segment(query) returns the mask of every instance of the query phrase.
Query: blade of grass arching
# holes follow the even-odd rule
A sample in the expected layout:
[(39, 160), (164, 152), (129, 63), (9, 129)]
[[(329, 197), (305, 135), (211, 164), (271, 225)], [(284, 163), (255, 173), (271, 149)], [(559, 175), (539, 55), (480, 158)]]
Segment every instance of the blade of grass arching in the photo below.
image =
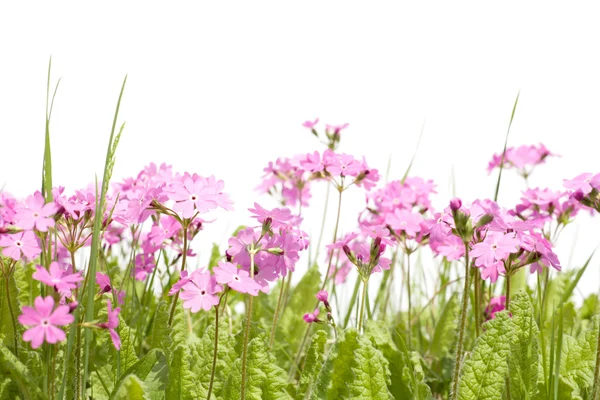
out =
[(518, 102), (520, 93), (519, 91), (515, 100), (512, 111), (506, 135), (505, 140), (499, 171), (498, 177), (495, 190), (494, 201), (497, 201), (499, 192), (500, 184), (504, 163), (508, 140), (509, 135), (511, 127), (514, 117)]
[[(115, 130), (121, 102), (127, 79), (127, 75), (123, 82), (119, 96), (114, 116), (106, 157), (100, 197), (96, 196), (96, 207), (93, 233), (92, 238), (89, 267), (88, 272), (88, 289), (87, 293), (88, 297), (86, 302), (84, 322), (92, 322), (94, 315), (94, 298), (95, 294), (93, 289), (95, 285), (95, 278), (100, 242), (101, 225), (104, 211), (109, 183), (114, 165), (116, 147), (123, 129), (123, 125), (115, 138)], [(83, 382), (84, 394), (88, 373), (91, 336), (91, 330), (87, 329), (85, 333), (84, 347)]]
[(410, 162), (401, 180), (401, 183), (404, 183), (405, 179), (407, 178), (409, 174), (417, 154), (423, 134), (425, 125), (425, 121), (423, 121), (422, 127), (420, 132), (415, 150), (413, 154)]
[(50, 121), (55, 98), (61, 79), (58, 80), (53, 93), (51, 102), (50, 98), (51, 62), (52, 60), (50, 56), (48, 68), (47, 84), (46, 103), (45, 134), (45, 140), (44, 155), (42, 175), (42, 194), (44, 197), (46, 202), (50, 202), (53, 200), (52, 191), (52, 167), (51, 158), (50, 135)]
[(573, 280), (569, 284), (565, 290), (562, 297), (562, 302), (567, 302), (570, 297), (575, 289), (577, 285), (583, 274), (586, 270), (593, 257), (594, 254), (597, 249), (594, 250), (590, 255), (585, 263), (577, 272)]
[(358, 276), (356, 282), (351, 299), (344, 322), (343, 328), (345, 329), (347, 327), (351, 314), (356, 302), (361, 280)]

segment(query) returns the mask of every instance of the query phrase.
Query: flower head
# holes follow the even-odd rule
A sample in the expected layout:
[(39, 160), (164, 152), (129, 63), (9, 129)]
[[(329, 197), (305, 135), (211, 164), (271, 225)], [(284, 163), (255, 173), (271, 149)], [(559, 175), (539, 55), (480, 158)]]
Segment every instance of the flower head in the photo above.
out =
[(22, 307), (22, 313), (18, 318), (20, 324), (34, 326), (24, 332), (23, 336), (23, 340), (27, 342), (31, 342), (32, 348), (39, 348), (44, 341), (53, 344), (66, 339), (65, 332), (57, 327), (67, 325), (73, 322), (74, 318), (69, 312), (69, 306), (62, 305), (54, 309), (54, 299), (50, 296), (43, 298), (39, 295), (34, 302), (34, 307), (26, 306)]

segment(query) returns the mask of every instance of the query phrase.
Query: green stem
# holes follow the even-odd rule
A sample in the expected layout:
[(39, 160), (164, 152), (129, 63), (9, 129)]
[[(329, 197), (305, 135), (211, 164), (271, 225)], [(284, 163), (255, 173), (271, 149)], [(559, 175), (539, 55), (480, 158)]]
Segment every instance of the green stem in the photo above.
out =
[[(244, 337), (242, 359), (242, 370), (241, 393), (241, 400), (245, 400), (246, 396), (247, 366), (247, 351), (250, 332), (250, 327), (252, 319), (252, 310), (253, 296), (250, 295), (248, 301), (247, 317), (246, 322)], [(250, 257), (250, 274), (251, 278), (254, 278), (254, 258), (256, 250), (253, 248), (249, 251)]]
[(275, 336), (276, 329), (278, 321), (279, 315), (283, 301), (286, 281), (286, 277), (284, 277), (280, 286), (279, 296), (275, 313), (273, 319), (272, 325), (269, 342), (269, 350), (273, 347)]
[[(334, 231), (333, 239), (332, 244), (337, 240), (337, 236), (339, 225), (341, 210), (342, 194), (343, 190), (340, 186), (338, 189), (339, 194), (338, 199), (338, 203), (336, 221)], [(327, 270), (324, 279), (323, 283), (320, 290), (324, 290), (328, 281), (331, 268), (333, 259), (333, 250), (329, 258)], [(318, 307), (318, 301), (317, 304)]]
[(506, 310), (509, 310), (510, 300), (510, 289), (511, 275), (510, 270), (507, 270), (506, 277), (506, 295), (505, 293), (506, 299)]
[(475, 317), (476, 337), (480, 336), (481, 314), (481, 298), (480, 293), (481, 285), (480, 287), (481, 279), (479, 274), (475, 274), (474, 281), (474, 292), (475, 308)]
[(362, 333), (363, 325), (364, 313), (364, 309), (366, 301), (367, 294), (368, 280), (364, 280), (366, 281), (363, 281), (363, 288), (362, 292), (360, 310), (357, 329), (360, 335)]
[(410, 254), (407, 254), (406, 261), (407, 259), (406, 278), (407, 295), (408, 303), (408, 346), (409, 350), (412, 349), (412, 298), (411, 293), (410, 262)]
[(16, 320), (15, 315), (14, 315), (11, 301), (9, 281), (15, 268), (10, 268), (8, 274), (5, 274), (5, 284), (6, 288), (7, 304), (10, 314), (13, 331), (14, 349), (15, 356), (18, 358), (19, 356), (18, 349), (18, 345), (19, 341)]
[(319, 253), (321, 246), (324, 230), (327, 212), (329, 200), (331, 186), (327, 185), (323, 214), (322, 219), (320, 231), (319, 238), (317, 243), (315, 256), (313, 262), (315, 262), (318, 258)]
[[(187, 251), (188, 241), (188, 225), (187, 220), (184, 220), (183, 224), (182, 224), (184, 232), (183, 235), (183, 245), (182, 264), (181, 268), (180, 273), (184, 271), (186, 266)], [(172, 322), (174, 314), (178, 300), (179, 294), (179, 290), (174, 297), (172, 305), (168, 322), (169, 326), (172, 326)]]
[(211, 370), (211, 375), (210, 380), (207, 397), (207, 400), (210, 400), (213, 387), (218, 352), (219, 326), (219, 305), (214, 307), (215, 311), (215, 340), (214, 345), (213, 358)]
[(469, 276), (469, 249), (468, 244), (465, 244), (465, 279), (462, 297), (462, 303), (460, 317), (459, 333), (455, 361), (452, 384), (451, 397), (452, 400), (456, 400), (458, 397), (458, 383), (460, 368), (462, 357), (466, 322), (466, 318), (469, 295), (469, 285), (470, 281)]

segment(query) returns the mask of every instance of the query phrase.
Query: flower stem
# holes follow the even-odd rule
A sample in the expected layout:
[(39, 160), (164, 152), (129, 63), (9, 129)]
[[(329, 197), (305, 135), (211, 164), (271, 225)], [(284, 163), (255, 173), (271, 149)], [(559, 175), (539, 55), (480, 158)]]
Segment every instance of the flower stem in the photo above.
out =
[[(336, 221), (334, 231), (333, 239), (332, 243), (336, 241), (339, 225), (341, 211), (342, 195), (343, 190), (341, 186), (338, 189), (339, 196), (338, 197), (338, 203)], [(321, 289), (324, 290), (328, 281), (331, 268), (333, 259), (333, 252), (332, 252), (328, 262), (328, 265)], [(318, 306), (318, 301), (317, 304)]]
[(411, 350), (412, 348), (412, 302), (411, 289), (410, 266), (410, 254), (407, 253), (406, 261), (407, 259), (406, 278), (407, 295), (408, 303), (408, 349)]
[(17, 358), (19, 357), (18, 350), (18, 334), (16, 321), (11, 302), (9, 281), (15, 268), (10, 268), (8, 273), (4, 275), (5, 279), (6, 292), (7, 304), (10, 314), (13, 331), (14, 349), (14, 353)]
[(207, 400), (210, 400), (213, 387), (218, 352), (219, 326), (219, 306), (218, 304), (214, 307), (215, 311), (215, 339), (214, 344), (213, 359), (212, 363), (210, 380), (207, 397)]
[(510, 270), (507, 270), (506, 277), (506, 295), (505, 293), (506, 299), (506, 308), (507, 312), (509, 310), (510, 300), (510, 293), (511, 275)]
[(474, 305), (475, 313), (475, 319), (476, 337), (480, 336), (481, 314), (481, 298), (480, 294), (481, 288), (481, 279), (479, 274), (475, 274), (474, 281), (474, 293), (475, 307)]
[(364, 313), (364, 309), (366, 301), (367, 294), (368, 280), (364, 280), (363, 283), (363, 288), (362, 292), (360, 310), (357, 329), (360, 335), (362, 333), (363, 325)]
[(465, 244), (465, 279), (462, 297), (462, 303), (460, 317), (459, 333), (455, 361), (451, 391), (451, 399), (456, 400), (458, 397), (458, 382), (461, 362), (462, 360), (463, 346), (466, 323), (466, 318), (469, 295), (469, 285), (470, 281), (469, 276), (469, 249), (468, 244)]
[(269, 348), (270, 350), (273, 346), (275, 335), (277, 325), (281, 308), (283, 301), (285, 291), (286, 277), (284, 277), (281, 282), (279, 295), (276, 310), (273, 319), (272, 325), (269, 342)]
[[(248, 301), (247, 317), (246, 322), (244, 337), (242, 357), (242, 370), (241, 393), (241, 400), (245, 400), (246, 396), (246, 382), (247, 378), (246, 374), (247, 364), (247, 351), (250, 332), (250, 327), (252, 319), (252, 310), (253, 296), (250, 295)], [(250, 256), (250, 277), (254, 279), (254, 258), (256, 251), (253, 247), (249, 252)]]
[[(181, 268), (180, 273), (184, 271), (186, 266), (187, 251), (188, 243), (188, 225), (187, 220), (184, 220), (182, 224), (184, 232), (183, 235), (183, 245), (182, 264)], [(173, 300), (168, 323), (171, 327), (179, 295), (179, 290), (175, 296)]]
[(327, 185), (325, 200), (322, 219), (320, 231), (319, 238), (317, 243), (315, 256), (313, 262), (315, 262), (318, 258), (319, 253), (321, 246), (324, 230), (327, 212), (329, 200), (331, 186)]

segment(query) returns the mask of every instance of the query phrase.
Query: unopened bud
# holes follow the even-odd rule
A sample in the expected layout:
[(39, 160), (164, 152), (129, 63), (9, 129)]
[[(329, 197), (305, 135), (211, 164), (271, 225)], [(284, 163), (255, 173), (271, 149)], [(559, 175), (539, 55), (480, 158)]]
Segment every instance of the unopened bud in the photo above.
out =
[(462, 203), (461, 199), (457, 198), (452, 198), (454, 199), (450, 200), (450, 207), (452, 211), (458, 211), (462, 205)]

